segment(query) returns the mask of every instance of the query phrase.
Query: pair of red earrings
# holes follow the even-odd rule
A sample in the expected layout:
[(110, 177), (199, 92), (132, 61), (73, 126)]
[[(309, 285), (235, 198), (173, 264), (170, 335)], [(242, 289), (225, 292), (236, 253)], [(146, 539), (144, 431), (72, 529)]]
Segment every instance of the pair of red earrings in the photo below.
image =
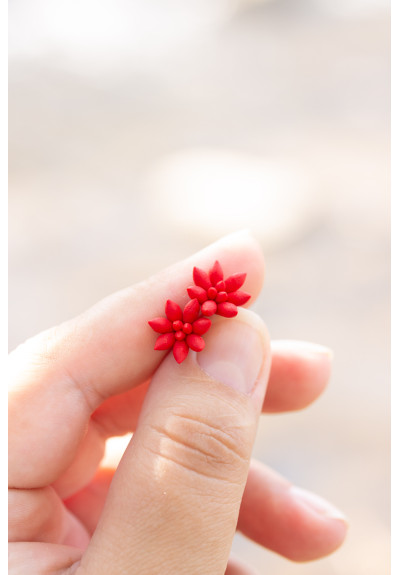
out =
[(251, 298), (250, 294), (240, 290), (246, 278), (247, 273), (235, 273), (224, 280), (223, 271), (220, 264), (217, 260), (208, 273), (196, 267), (193, 270), (193, 276), (194, 286), (190, 286), (187, 290), (190, 300), (183, 309), (175, 302), (167, 300), (165, 307), (166, 317), (158, 317), (148, 322), (152, 329), (159, 334), (154, 349), (159, 350), (172, 350), (175, 360), (181, 364), (186, 358), (190, 349), (196, 352), (202, 351), (206, 345), (202, 336), (212, 327), (210, 317), (215, 314), (228, 318), (235, 317), (238, 312), (237, 307), (246, 303)]

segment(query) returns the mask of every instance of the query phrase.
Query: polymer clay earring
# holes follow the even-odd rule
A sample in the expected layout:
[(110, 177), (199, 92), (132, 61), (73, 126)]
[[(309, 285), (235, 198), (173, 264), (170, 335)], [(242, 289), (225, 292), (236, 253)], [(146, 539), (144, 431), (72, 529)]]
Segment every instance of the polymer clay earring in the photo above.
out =
[(201, 336), (207, 332), (211, 326), (211, 320), (204, 317), (199, 317), (200, 305), (197, 300), (191, 299), (185, 306), (183, 311), (178, 304), (168, 299), (165, 306), (165, 318), (160, 317), (149, 321), (149, 325), (159, 334), (154, 349), (157, 350), (167, 350), (172, 348), (174, 357), (179, 364), (188, 356), (189, 348), (196, 352), (203, 351), (205, 344), (204, 340)]
[(243, 305), (251, 298), (250, 294), (239, 290), (246, 278), (246, 273), (235, 273), (224, 280), (224, 275), (220, 264), (217, 260), (208, 273), (196, 267), (193, 270), (193, 277), (194, 285), (186, 289), (191, 300), (182, 308), (175, 302), (167, 300), (165, 307), (165, 317), (158, 317), (148, 322), (151, 328), (159, 334), (154, 349), (159, 350), (172, 350), (174, 358), (178, 363), (182, 363), (186, 358), (190, 349), (196, 352), (202, 351), (206, 345), (202, 336), (211, 328), (211, 321), (209, 317), (215, 314), (228, 318), (236, 316), (238, 312), (237, 307)]
[(187, 289), (189, 296), (193, 299), (197, 299), (201, 306), (201, 313), (206, 316), (211, 316), (217, 314), (227, 318), (236, 316), (238, 312), (237, 307), (246, 303), (251, 298), (250, 294), (239, 290), (246, 278), (247, 273), (235, 273), (224, 280), (223, 272), (220, 264), (217, 260), (208, 273), (196, 267), (193, 270), (193, 278), (195, 285)]

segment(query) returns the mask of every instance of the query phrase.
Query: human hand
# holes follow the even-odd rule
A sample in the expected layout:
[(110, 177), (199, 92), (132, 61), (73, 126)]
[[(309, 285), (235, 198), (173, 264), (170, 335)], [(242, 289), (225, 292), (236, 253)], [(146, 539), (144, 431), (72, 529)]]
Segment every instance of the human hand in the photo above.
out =
[[(144, 282), (110, 296), (80, 316), (25, 342), (10, 355), (9, 434), (9, 505), (10, 575), (106, 575), (213, 574), (246, 575), (252, 570), (228, 556), (236, 527), (256, 542), (295, 561), (304, 561), (321, 557), (335, 550), (343, 541), (347, 527), (342, 515), (327, 502), (296, 487), (262, 464), (250, 460), (259, 414), (303, 409), (320, 394), (330, 377), (330, 354), (322, 347), (293, 342), (271, 342), (260, 318), (244, 308), (235, 319), (217, 318), (205, 338), (207, 346), (199, 355), (191, 354), (181, 365), (153, 349), (154, 335), (146, 320), (162, 314), (167, 297), (182, 305), (194, 265), (207, 269), (217, 258), (228, 275), (237, 271), (247, 271), (246, 288), (254, 300), (262, 287), (264, 266), (261, 250), (247, 233), (230, 236)], [(106, 438), (135, 432), (116, 470), (101, 466)]]

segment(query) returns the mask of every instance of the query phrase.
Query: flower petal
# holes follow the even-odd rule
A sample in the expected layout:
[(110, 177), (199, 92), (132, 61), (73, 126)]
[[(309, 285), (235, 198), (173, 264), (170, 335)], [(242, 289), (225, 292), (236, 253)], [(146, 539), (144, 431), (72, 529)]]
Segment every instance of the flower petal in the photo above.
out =
[(167, 333), (172, 331), (172, 322), (170, 321), (166, 318), (162, 317), (159, 317), (152, 320), (148, 321), (149, 325), (153, 328), (152, 329), (158, 333), (162, 334)]
[(217, 310), (217, 314), (227, 318), (235, 317), (237, 315), (238, 311), (236, 305), (232, 303), (228, 302), (224, 302), (219, 304), (218, 305)]
[(220, 291), (217, 295), (215, 299), (216, 302), (218, 303), (222, 303), (226, 301), (228, 301), (228, 296), (227, 292), (223, 291)]
[(251, 297), (251, 295), (246, 292), (238, 290), (228, 294), (228, 298), (227, 301), (234, 304), (238, 306), (244, 305)]
[(197, 286), (190, 286), (187, 290), (188, 294), (191, 299), (196, 299), (198, 300), (200, 304), (205, 302), (208, 298), (206, 290), (201, 287)]
[(189, 348), (185, 341), (176, 341), (176, 342), (173, 347), (173, 354), (175, 359), (179, 364), (182, 363), (187, 356), (189, 351)]
[(215, 262), (209, 273), (209, 277), (214, 287), (218, 282), (223, 280), (223, 273), (222, 268), (219, 262), (215, 260)]
[(205, 346), (205, 343), (202, 337), (199, 335), (193, 334), (191, 334), (187, 336), (186, 341), (189, 348), (196, 352), (199, 352), (203, 350)]
[(236, 273), (228, 277), (225, 281), (225, 288), (227, 292), (232, 292), (238, 290), (243, 284), (246, 278), (247, 274), (245, 273)]
[(175, 339), (174, 333), (170, 333), (162, 334), (157, 338), (156, 343), (154, 349), (157, 350), (165, 350), (170, 349), (176, 340)]
[(210, 316), (216, 313), (217, 309), (217, 305), (215, 301), (211, 300), (209, 300), (204, 303), (203, 303), (201, 307), (201, 311), (204, 316)]
[(180, 306), (176, 303), (171, 300), (167, 300), (165, 308), (165, 312), (167, 316), (168, 319), (172, 322), (178, 320), (182, 320), (182, 312)]
[(200, 309), (200, 305), (197, 299), (191, 299), (185, 306), (183, 312), (183, 322), (186, 323), (191, 323), (195, 321), (198, 317)]
[(193, 271), (193, 278), (194, 282), (197, 286), (201, 287), (206, 290), (210, 287), (212, 286), (211, 280), (209, 279), (209, 275), (204, 271), (194, 266)]
[(193, 322), (193, 333), (198, 335), (202, 335), (206, 333), (209, 329), (211, 326), (211, 320), (205, 317), (202, 317)]

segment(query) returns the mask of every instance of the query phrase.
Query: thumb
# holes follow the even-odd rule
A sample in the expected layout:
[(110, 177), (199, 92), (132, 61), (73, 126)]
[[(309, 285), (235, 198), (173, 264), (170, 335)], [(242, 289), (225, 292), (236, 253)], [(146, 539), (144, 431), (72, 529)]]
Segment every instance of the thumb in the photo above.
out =
[(170, 353), (154, 376), (144, 403), (137, 430), (121, 461), (113, 481), (100, 523), (82, 560), (84, 574), (114, 574), (157, 575), (161, 573), (224, 574), (236, 526), (240, 504), (247, 477), (249, 463), (270, 366), (269, 339), (263, 322), (254, 313), (241, 309), (236, 319), (217, 318), (205, 339), (207, 347), (199, 354), (192, 353), (178, 366)]

